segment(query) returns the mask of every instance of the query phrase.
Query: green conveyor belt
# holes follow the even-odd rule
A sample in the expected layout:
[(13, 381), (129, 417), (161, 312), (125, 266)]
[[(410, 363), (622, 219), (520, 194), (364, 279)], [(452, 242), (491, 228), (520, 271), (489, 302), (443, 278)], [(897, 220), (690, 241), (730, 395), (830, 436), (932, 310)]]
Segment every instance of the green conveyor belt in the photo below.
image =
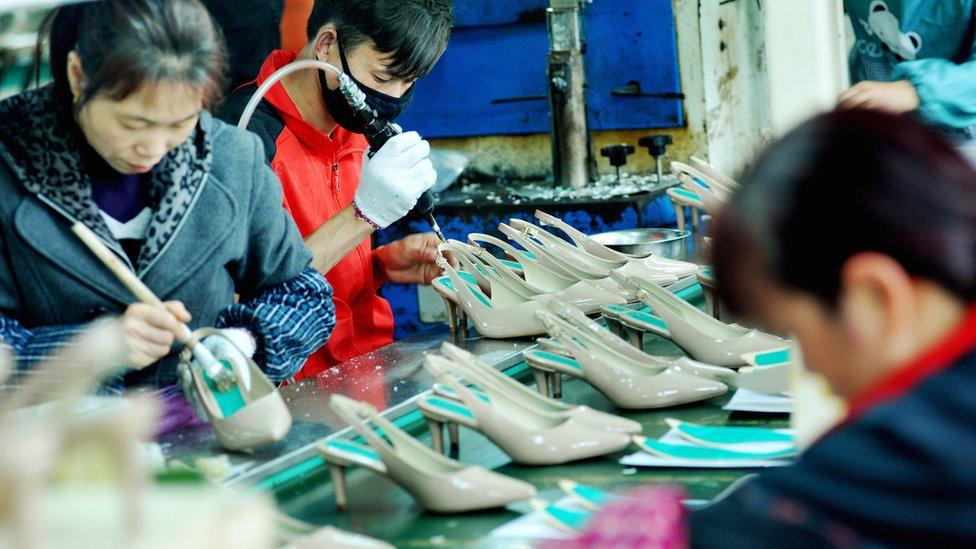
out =
[[(346, 474), (351, 509), (344, 513), (336, 512), (328, 475), (320, 462), (301, 465), (268, 481), (283, 511), (297, 518), (317, 524), (329, 524), (389, 541), (398, 547), (500, 546), (513, 547), (512, 540), (496, 541), (487, 537), (490, 531), (529, 510), (527, 504), (518, 504), (506, 509), (455, 515), (437, 515), (424, 512), (406, 492), (390, 481), (362, 470), (351, 470)], [(540, 497), (554, 501), (562, 497), (557, 481), (564, 478), (608, 490), (624, 490), (649, 482), (682, 484), (693, 499), (710, 499), (737, 479), (756, 470), (626, 468), (616, 461), (630, 450), (602, 458), (558, 466), (531, 467), (512, 464), (504, 453), (480, 434), (462, 427), (459, 460), (468, 463), (475, 463), (532, 483), (538, 488)], [(671, 417), (699, 423), (783, 427), (788, 423), (786, 416), (752, 415), (731, 417), (722, 408), (730, 394), (706, 402), (654, 411), (615, 412), (641, 422), (646, 436), (657, 437), (669, 430), (664, 419)], [(612, 412), (613, 407), (606, 398), (580, 380), (564, 379), (564, 400)], [(427, 443), (429, 439), (423, 419), (416, 411), (397, 420), (398, 425)], [(649, 335), (646, 342), (648, 353), (679, 356), (681, 352), (672, 343)], [(677, 294), (697, 305), (703, 300), (698, 285)], [(505, 371), (518, 379), (530, 381), (529, 371), (523, 363)], [(531, 546), (527, 539), (522, 545)]]

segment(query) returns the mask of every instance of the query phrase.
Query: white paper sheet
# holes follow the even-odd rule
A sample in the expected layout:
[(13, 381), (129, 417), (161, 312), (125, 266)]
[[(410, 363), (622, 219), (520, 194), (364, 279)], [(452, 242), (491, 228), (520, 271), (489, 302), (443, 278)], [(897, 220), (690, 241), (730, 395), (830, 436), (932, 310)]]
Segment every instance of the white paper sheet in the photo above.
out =
[[(659, 457), (643, 451), (639, 451), (621, 458), (620, 464), (631, 466), (656, 467), (705, 468), (757, 468), (776, 467), (788, 465), (793, 461), (788, 459), (778, 459), (774, 460), (762, 459), (750, 459), (718, 460), (711, 461), (668, 459)], [(677, 445), (695, 446), (679, 435), (676, 429), (672, 429), (659, 439), (662, 443)], [(747, 446), (743, 444), (741, 451), (748, 451)]]
[[(491, 531), (489, 537), (495, 539), (557, 540), (569, 540), (576, 537), (552, 526), (537, 512), (531, 512), (509, 522)], [(581, 511), (585, 510), (573, 499), (567, 496), (554, 503), (562, 508)]]
[(791, 413), (793, 406), (793, 401), (792, 397), (781, 395), (772, 395), (758, 392), (743, 388), (739, 388), (730, 400), (723, 408), (723, 410), (768, 413)]

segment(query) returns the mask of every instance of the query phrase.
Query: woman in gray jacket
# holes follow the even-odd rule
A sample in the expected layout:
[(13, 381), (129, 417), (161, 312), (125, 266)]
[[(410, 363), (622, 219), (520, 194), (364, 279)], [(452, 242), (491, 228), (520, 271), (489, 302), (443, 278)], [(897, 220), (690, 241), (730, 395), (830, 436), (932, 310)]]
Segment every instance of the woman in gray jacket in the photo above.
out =
[[(50, 38), (53, 84), (0, 102), (0, 340), (16, 352), (22, 372), (99, 316), (121, 314), (134, 370), (110, 384), (115, 391), (134, 386), (175, 387), (174, 324), (225, 328), (234, 341), (253, 346), (255, 358), (273, 380), (284, 380), (299, 370), (307, 356), (325, 342), (335, 322), (330, 285), (309, 266), (311, 257), (283, 206), (279, 181), (264, 162), (262, 145), (255, 136), (217, 121), (205, 109), (219, 100), (226, 63), (222, 42), (205, 9), (195, 0), (110, 0), (63, 6), (52, 20)], [(167, 304), (168, 313), (141, 304), (75, 237), (69, 227), (79, 220), (89, 227)]]

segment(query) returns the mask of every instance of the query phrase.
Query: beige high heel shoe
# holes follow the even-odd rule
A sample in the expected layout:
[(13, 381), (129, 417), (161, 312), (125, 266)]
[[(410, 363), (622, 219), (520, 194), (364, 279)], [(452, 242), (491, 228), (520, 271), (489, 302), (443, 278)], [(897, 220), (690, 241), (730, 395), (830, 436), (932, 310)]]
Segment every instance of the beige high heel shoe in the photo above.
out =
[(482, 292), (491, 299), (495, 306), (510, 306), (519, 304), (543, 293), (531, 287), (519, 276), (495, 259), (496, 263), (490, 263), (483, 257), (479, 255), (473, 247), (455, 240), (450, 240), (439, 245), (438, 252), (449, 252), (456, 258), (463, 269), (472, 274)]
[(702, 363), (685, 356), (675, 357), (664, 357), (651, 355), (629, 344), (622, 338), (607, 330), (596, 321), (586, 316), (558, 301), (554, 300), (548, 306), (548, 310), (576, 329), (583, 341), (604, 349), (617, 359), (631, 362), (636, 366), (659, 368), (676, 368), (682, 371), (718, 381), (734, 387), (737, 386), (736, 371), (729, 368)]
[[(329, 405), (367, 442), (368, 446), (346, 440), (336, 439), (319, 443), (317, 449), (329, 466), (332, 477), (337, 508), (344, 510), (348, 508), (347, 492), (344, 473), (346, 467), (361, 466), (388, 477), (409, 492), (424, 509), (439, 513), (457, 513), (502, 507), (511, 503), (532, 498), (536, 491), (532, 485), (474, 465), (469, 466), (443, 456), (432, 450), (379, 415), (372, 406), (340, 395), (332, 395)], [(367, 426), (365, 422), (371, 422), (385, 435), (385, 439), (375, 430)]]
[(692, 232), (697, 235), (699, 232), (701, 212), (704, 207), (701, 197), (695, 193), (686, 189), (679, 187), (672, 187), (667, 190), (666, 193), (674, 208), (677, 221), (677, 228), (681, 230), (687, 230), (688, 220), (686, 217), (684, 209), (686, 207), (690, 208), (690, 220), (692, 227)]
[[(544, 328), (532, 314), (536, 311), (542, 309), (551, 297), (547, 295), (538, 295), (533, 298), (516, 303), (514, 299), (503, 303), (498, 303), (483, 294), (477, 284), (470, 279), (465, 280), (458, 271), (451, 266), (443, 256), (439, 255), (436, 260), (438, 266), (446, 272), (448, 276), (435, 279), (432, 284), (433, 289), (464, 312), (471, 320), (477, 332), (486, 338), (516, 338), (544, 334)], [(511, 299), (516, 294), (512, 292), (498, 293)], [(439, 250), (445, 249), (442, 244)]]
[(594, 254), (579, 246), (570, 243), (527, 221), (512, 219), (509, 224), (535, 240), (545, 248), (573, 262), (582, 262), (597, 269), (609, 271), (613, 270), (623, 274), (645, 277), (663, 284), (668, 284), (663, 278), (671, 276), (679, 278), (695, 274), (699, 269), (696, 264), (653, 255), (638, 259), (624, 256), (609, 257), (613, 251), (606, 247), (604, 253)]
[(632, 285), (637, 291), (638, 297), (653, 309), (666, 324), (668, 329), (668, 337), (693, 357), (706, 363), (724, 366), (740, 366), (744, 363), (741, 355), (784, 347), (788, 344), (784, 339), (752, 329), (748, 329), (734, 324), (726, 324), (717, 320), (653, 282), (632, 277), (619, 282)]
[(688, 165), (678, 162), (672, 162), (672, 171), (678, 178), (681, 183), (681, 187), (693, 193), (698, 196), (702, 204), (702, 209), (707, 213), (714, 215), (722, 208), (729, 197), (728, 193), (716, 187), (710, 186), (710, 182), (705, 175)]
[[(530, 252), (517, 249), (507, 242), (486, 234), (472, 233), (469, 237), (469, 242), (484, 249), (484, 245), (496, 246), (517, 262), (521, 268), (524, 280), (529, 284), (547, 293), (553, 293), (567, 289), (581, 280), (562, 269), (554, 269), (540, 261)], [(614, 287), (619, 287), (616, 283), (611, 281)]]
[(443, 357), (428, 354), (423, 367), (456, 394), (458, 402), (433, 395), (421, 399), (418, 404), (422, 414), (427, 418), (434, 441), (444, 424), (458, 424), (480, 431), (508, 454), (517, 463), (529, 465), (554, 465), (604, 455), (621, 450), (628, 445), (627, 435), (617, 432), (610, 432), (582, 421), (572, 414), (561, 417), (528, 409), (509, 393), (482, 379), (479, 388), (490, 397), (487, 402), (457, 380), (458, 376), (473, 382), (468, 376), (479, 378), (470, 369)]
[(795, 368), (793, 360), (793, 350), (788, 347), (761, 352), (744, 354), (741, 358), (748, 365), (738, 370), (740, 387), (762, 393), (781, 395), (789, 394), (792, 388), (792, 381)]
[[(445, 342), (441, 348), (441, 352), (454, 362), (455, 367), (463, 369), (466, 378), (476, 383), (478, 387), (489, 385), (495, 390), (505, 392), (516, 404), (533, 412), (561, 419), (573, 418), (608, 432), (635, 434), (641, 432), (641, 425), (635, 421), (580, 405), (574, 406), (546, 397), (479, 360), (476, 356), (454, 345)], [(445, 385), (438, 384), (433, 388), (436, 394), (456, 400), (461, 400), (454, 391)], [(491, 401), (488, 393), (472, 389), (483, 400)]]
[[(244, 362), (250, 374), (249, 387), (244, 384), (244, 376), (237, 376), (235, 389), (228, 391), (216, 391), (211, 380), (202, 373), (200, 368), (190, 366), (194, 356), (186, 347), (181, 354), (181, 377), (190, 382), (192, 395), (205, 413), (221, 446), (227, 450), (236, 451), (248, 450), (279, 441), (286, 436), (292, 426), (292, 416), (276, 387), (254, 361), (238, 350), (238, 357), (214, 357), (231, 363)], [(203, 328), (193, 332), (192, 337), (198, 341), (209, 336), (225, 338), (236, 350), (236, 345), (220, 331), (212, 328)]]
[(697, 169), (708, 178), (706, 180), (711, 185), (722, 190), (727, 194), (730, 194), (739, 188), (739, 183), (713, 167), (709, 162), (694, 156), (689, 157), (689, 165)]
[[(530, 284), (481, 247), (452, 242), (445, 244), (449, 251), (464, 256), (471, 262), (475, 263), (474, 268), (484, 275), (490, 285), (495, 280), (505, 286), (506, 291), (516, 293), (522, 300), (531, 299), (539, 295), (551, 295), (571, 304), (587, 314), (599, 312), (603, 306), (614, 304), (623, 305), (627, 302), (618, 295), (601, 288), (590, 281), (582, 280), (562, 290), (549, 292)], [(492, 298), (496, 293), (491, 289)]]
[(664, 285), (672, 284), (681, 277), (693, 274), (699, 269), (695, 264), (652, 256), (646, 259), (636, 260), (606, 260), (593, 255), (549, 233), (535, 225), (523, 220), (511, 219), (510, 226), (519, 231), (523, 238), (536, 245), (538, 249), (554, 258), (571, 271), (585, 273), (589, 276), (601, 278), (609, 277), (612, 271), (629, 276), (640, 276)]
[(576, 246), (595, 256), (608, 260), (618, 260), (645, 259), (652, 256), (650, 252), (643, 254), (626, 254), (608, 247), (596, 241), (586, 234), (558, 218), (541, 210), (536, 210), (535, 215), (542, 225), (547, 225), (555, 227), (565, 233), (573, 242)]
[(548, 253), (538, 244), (527, 238), (511, 226), (501, 223), (498, 228), (505, 236), (525, 249), (528, 253), (528, 257), (542, 265), (547, 269), (574, 281), (587, 280), (591, 281), (604, 289), (621, 296), (628, 302), (636, 301), (635, 292), (630, 288), (625, 288), (607, 275), (603, 275), (569, 264), (563, 260)]
[(583, 379), (600, 391), (618, 406), (630, 409), (642, 409), (659, 408), (703, 400), (724, 394), (727, 390), (727, 385), (714, 379), (693, 373), (663, 359), (651, 357), (665, 364), (637, 363), (597, 343), (584, 332), (567, 323), (551, 312), (546, 311), (537, 313), (546, 325), (550, 334), (571, 350), (572, 358), (559, 357), (539, 350), (530, 350), (525, 353), (525, 360), (533, 368)]

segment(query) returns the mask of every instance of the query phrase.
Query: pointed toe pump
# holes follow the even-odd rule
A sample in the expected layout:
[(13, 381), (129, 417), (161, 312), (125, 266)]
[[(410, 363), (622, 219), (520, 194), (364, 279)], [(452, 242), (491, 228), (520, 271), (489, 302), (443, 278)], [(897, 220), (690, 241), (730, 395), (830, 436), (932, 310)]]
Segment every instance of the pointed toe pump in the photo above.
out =
[(532, 485), (491, 471), (478, 466), (470, 466), (440, 455), (398, 428), (380, 415), (370, 405), (339, 395), (332, 395), (330, 405), (366, 442), (368, 446), (338, 439), (320, 443), (317, 449), (328, 464), (333, 478), (337, 507), (347, 509), (347, 494), (343, 471), (349, 466), (361, 466), (388, 477), (409, 492), (420, 505), (427, 510), (439, 513), (459, 513), (500, 507), (534, 497), (535, 489)]
[[(546, 397), (479, 360), (476, 356), (454, 345), (445, 342), (440, 351), (454, 363), (454, 368), (463, 368), (467, 379), (476, 383), (478, 387), (489, 385), (495, 390), (504, 392), (519, 406), (526, 408), (532, 413), (537, 413), (559, 419), (573, 418), (606, 431), (627, 434), (635, 434), (641, 432), (641, 425), (635, 421), (580, 405), (571, 405)], [(435, 392), (458, 401), (458, 396), (448, 387), (441, 385), (435, 387)], [(478, 396), (485, 400), (491, 398), (482, 390)]]
[[(624, 304), (637, 299), (633, 292), (624, 290), (614, 281), (608, 278), (594, 280), (578, 278), (560, 268), (554, 269), (547, 266), (530, 252), (516, 249), (511, 244), (491, 236), (479, 233), (473, 233), (468, 236), (471, 243), (489, 256), (482, 244), (497, 247), (515, 259), (527, 284), (545, 293), (562, 295), (564, 299), (571, 301), (577, 296), (582, 299), (588, 299), (609, 304)], [(589, 313), (586, 306), (579, 307)]]
[(636, 296), (632, 289), (622, 287), (617, 282), (610, 278), (607, 270), (601, 273), (593, 271), (584, 267), (573, 265), (560, 258), (550, 254), (536, 242), (526, 237), (522, 233), (510, 226), (503, 223), (498, 226), (500, 232), (526, 250), (530, 255), (532, 259), (550, 270), (575, 281), (588, 280), (604, 289), (621, 296), (628, 302), (636, 301)]
[[(610, 262), (618, 268), (626, 263), (633, 263), (657, 273), (668, 274), (682, 278), (696, 273), (698, 266), (693, 263), (666, 258), (655, 254), (633, 255), (621, 253), (600, 243), (561, 220), (537, 209), (535, 216), (544, 225), (548, 225), (557, 228), (567, 235), (579, 250), (606, 261)], [(555, 237), (557, 243), (563, 241)]]
[(729, 194), (725, 189), (720, 187), (708, 176), (692, 166), (678, 162), (672, 162), (671, 169), (678, 178), (683, 188), (696, 194), (701, 201), (703, 210), (711, 214), (717, 213), (729, 198)]
[(490, 235), (479, 233), (471, 233), (468, 238), (470, 243), (483, 249), (488, 245), (496, 247), (507, 254), (521, 269), (523, 278), (527, 283), (547, 293), (554, 293), (568, 288), (579, 280), (563, 270), (554, 270), (543, 264), (530, 252), (523, 250), (519, 250), (507, 242)]
[(608, 270), (599, 266), (595, 266), (593, 262), (577, 261), (560, 249), (554, 249), (537, 239), (531, 230), (526, 230), (524, 225), (517, 220), (510, 220), (510, 224), (499, 224), (499, 230), (507, 237), (529, 251), (540, 261), (547, 261), (558, 268), (571, 274), (575, 279), (597, 280), (609, 277)]
[[(432, 287), (448, 301), (454, 304), (470, 318), (477, 332), (486, 338), (515, 338), (539, 335), (544, 333), (544, 328), (535, 318), (533, 313), (544, 307), (550, 296), (541, 294), (530, 299), (520, 299), (515, 291), (498, 291), (498, 302), (484, 294), (472, 278), (464, 279), (461, 274), (449, 264), (442, 254), (436, 259), (437, 265), (447, 273), (447, 277), (440, 277), (433, 282)], [(499, 283), (499, 288), (505, 287)]]
[(714, 187), (720, 189), (727, 194), (734, 192), (739, 186), (738, 182), (716, 169), (708, 162), (692, 155), (689, 159), (689, 165), (697, 169), (707, 177), (707, 181)]
[(440, 252), (449, 252), (456, 258), (463, 269), (472, 274), (482, 292), (488, 296), (495, 305), (504, 307), (519, 304), (543, 293), (527, 284), (525, 280), (492, 256), (490, 263), (471, 246), (455, 240), (449, 240), (438, 247)]
[(789, 394), (791, 387), (794, 370), (792, 358), (793, 350), (788, 347), (762, 352), (744, 354), (741, 359), (748, 365), (738, 370), (740, 387), (761, 393), (772, 394)]
[(622, 297), (599, 287), (589, 281), (579, 281), (566, 288), (553, 292), (549, 292), (534, 286), (521, 277), (513, 270), (482, 248), (454, 241), (450, 241), (442, 246), (457, 257), (466, 269), (480, 274), (479, 284), (483, 290), (487, 288), (493, 302), (497, 294), (506, 304), (517, 304), (540, 295), (552, 295), (568, 302), (588, 314), (596, 313), (605, 305), (627, 303)]
[(727, 390), (727, 384), (686, 371), (663, 359), (639, 363), (599, 343), (587, 333), (576, 328), (550, 311), (542, 311), (537, 314), (546, 326), (550, 336), (558, 340), (570, 350), (572, 358), (562, 357), (535, 350), (525, 352), (525, 360), (534, 368), (543, 367), (559, 374), (564, 374), (583, 379), (609, 398), (617, 406), (629, 409), (644, 409), (659, 408), (703, 400), (724, 394)]
[(478, 396), (473, 390), (458, 380), (474, 381), (467, 376), (478, 378), (476, 373), (444, 357), (428, 355), (423, 366), (442, 384), (449, 387), (457, 397), (457, 401), (431, 396), (421, 400), (419, 406), (422, 413), (428, 420), (434, 438), (444, 424), (456, 424), (478, 430), (502, 449), (517, 463), (528, 465), (555, 465), (604, 455), (618, 451), (628, 446), (627, 435), (619, 432), (609, 432), (571, 415), (561, 417), (531, 409), (520, 404), (519, 399), (483, 379), (479, 389), (488, 396), (487, 400)]
[[(193, 397), (204, 411), (221, 446), (229, 451), (240, 451), (249, 450), (279, 441), (286, 436), (292, 426), (292, 417), (283, 399), (275, 386), (255, 362), (238, 350), (237, 357), (214, 357), (223, 362), (236, 364), (247, 369), (250, 376), (238, 375), (235, 387), (228, 391), (219, 391), (206, 372), (192, 364), (193, 355), (189, 348), (185, 348), (181, 356), (183, 372), (188, 372)], [(234, 343), (219, 330), (205, 328), (194, 331), (192, 337), (198, 341), (209, 336), (224, 338), (235, 348)]]
[(639, 367), (649, 367), (653, 369), (671, 368), (721, 382), (730, 386), (738, 386), (736, 371), (729, 368), (702, 363), (685, 356), (673, 357), (662, 357), (649, 354), (635, 347), (620, 337), (607, 330), (596, 321), (554, 299), (548, 306), (548, 310), (576, 329), (582, 340), (611, 354), (607, 356), (607, 360), (626, 360)]
[(644, 259), (651, 257), (652, 253), (638, 254), (626, 254), (608, 247), (598, 242), (586, 234), (560, 219), (540, 210), (536, 210), (535, 217), (544, 225), (548, 225), (557, 228), (570, 237), (570, 238), (576, 246), (597, 257), (612, 261), (636, 259)]
[(653, 256), (643, 259), (618, 259), (608, 260), (594, 255), (562, 239), (527, 221), (511, 219), (510, 226), (521, 232), (524, 238), (534, 241), (541, 249), (574, 268), (588, 271), (602, 277), (608, 277), (611, 270), (630, 276), (641, 276), (664, 285), (671, 284), (681, 277), (694, 274), (699, 268), (696, 264)]
[(744, 363), (741, 355), (785, 347), (787, 343), (784, 339), (752, 329), (723, 323), (719, 321), (655, 283), (631, 276), (627, 282), (636, 289), (638, 297), (653, 310), (667, 325), (669, 337), (693, 358), (711, 364), (723, 366), (740, 366)]

